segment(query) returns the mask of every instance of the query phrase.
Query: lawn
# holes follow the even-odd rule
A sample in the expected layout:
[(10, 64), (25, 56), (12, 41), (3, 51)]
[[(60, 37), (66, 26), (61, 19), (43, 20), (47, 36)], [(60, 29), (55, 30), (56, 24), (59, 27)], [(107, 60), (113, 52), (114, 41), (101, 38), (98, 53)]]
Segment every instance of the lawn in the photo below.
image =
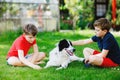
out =
[[(77, 62), (77, 61), (70, 63), (67, 69), (64, 69), (56, 71), (55, 68), (57, 67), (53, 67), (45, 69), (39, 70), (35, 70), (31, 68), (27, 67), (18, 67), (8, 66), (6, 63), (6, 55), (11, 45), (15, 38), (19, 36), (19, 35), (23, 33), (20, 31), (7, 31), (9, 32), (0, 33), (0, 80), (120, 80), (120, 67), (110, 68), (104, 68), (92, 67), (86, 68), (82, 62)], [(71, 41), (81, 39), (89, 38), (94, 35), (94, 32), (90, 30), (86, 30), (82, 31), (78, 31), (60, 32), (39, 32), (37, 35), (37, 42), (39, 47), (39, 51), (45, 51), (47, 56), (44, 61), (47, 62), (49, 54), (48, 56), (49, 51), (53, 49), (54, 48), (56, 43), (60, 40), (65, 38), (71, 40)], [(95, 43), (91, 44), (82, 46), (73, 46), (77, 49), (76, 50), (75, 54), (80, 57), (83, 57), (82, 51), (84, 47), (90, 47), (96, 49), (98, 49), (97, 44)], [(115, 37), (119, 43), (120, 46), (120, 36), (119, 38), (120, 33), (118, 32), (114, 32)], [(44, 67), (46, 63), (41, 65), (40, 66)], [(31, 52), (32, 52), (32, 50), (28, 51)]]

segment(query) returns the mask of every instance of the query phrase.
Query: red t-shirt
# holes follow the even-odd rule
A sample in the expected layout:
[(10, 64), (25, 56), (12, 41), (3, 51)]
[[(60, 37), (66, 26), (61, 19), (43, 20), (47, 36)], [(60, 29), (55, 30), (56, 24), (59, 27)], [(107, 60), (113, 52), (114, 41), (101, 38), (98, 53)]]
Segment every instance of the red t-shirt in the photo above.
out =
[(12, 56), (18, 57), (18, 50), (23, 50), (24, 52), (24, 56), (26, 56), (31, 46), (33, 46), (33, 44), (36, 44), (36, 38), (33, 43), (29, 43), (25, 38), (24, 35), (22, 35), (16, 39), (13, 43), (9, 51), (8, 52), (7, 59)]

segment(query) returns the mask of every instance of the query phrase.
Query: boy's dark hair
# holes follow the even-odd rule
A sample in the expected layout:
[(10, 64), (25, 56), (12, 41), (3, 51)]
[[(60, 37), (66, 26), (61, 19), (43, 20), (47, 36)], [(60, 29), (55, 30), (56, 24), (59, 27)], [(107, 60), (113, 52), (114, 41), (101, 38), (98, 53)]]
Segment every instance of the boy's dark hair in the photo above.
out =
[(37, 33), (38, 32), (36, 26), (32, 24), (28, 24), (24, 26), (26, 27), (23, 28), (23, 32), (27, 35), (31, 34), (31, 35), (35, 36)]
[(106, 30), (109, 31), (111, 27), (111, 25), (110, 21), (105, 18), (101, 18), (97, 20), (94, 22), (94, 27), (98, 27), (102, 30)]

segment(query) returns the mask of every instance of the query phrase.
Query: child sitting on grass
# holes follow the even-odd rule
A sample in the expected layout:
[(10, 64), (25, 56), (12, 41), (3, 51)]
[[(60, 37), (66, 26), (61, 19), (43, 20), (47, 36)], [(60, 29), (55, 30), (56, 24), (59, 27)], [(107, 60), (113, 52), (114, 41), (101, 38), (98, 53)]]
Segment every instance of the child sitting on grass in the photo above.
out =
[[(23, 34), (16, 39), (13, 43), (9, 51), (8, 52), (7, 56), (6, 60), (7, 58), (7, 62), (9, 65), (18, 66), (28, 66), (34, 69), (41, 69), (41, 67), (36, 64), (38, 64), (42, 63), (40, 62), (44, 57), (45, 59), (45, 54), (44, 52), (40, 52), (38, 51), (38, 47), (36, 41), (36, 35), (38, 31), (37, 30), (36, 26), (35, 26), (32, 24), (27, 24), (23, 29)], [(28, 52), (31, 47), (32, 47), (34, 52), (32, 54), (28, 54)]]
[(88, 48), (84, 48), (83, 52), (85, 60), (84, 62), (88, 65), (88, 64), (102, 67), (114, 67), (119, 66), (120, 62), (120, 49), (118, 44), (116, 40), (113, 35), (109, 32), (111, 26), (110, 22), (106, 19), (105, 18), (101, 18), (97, 20), (96, 20), (94, 24), (95, 32), (96, 35), (89, 39), (81, 40), (73, 41), (72, 44), (75, 45), (83, 45), (94, 42), (97, 42), (98, 46), (101, 51), (99, 51), (86, 47)]

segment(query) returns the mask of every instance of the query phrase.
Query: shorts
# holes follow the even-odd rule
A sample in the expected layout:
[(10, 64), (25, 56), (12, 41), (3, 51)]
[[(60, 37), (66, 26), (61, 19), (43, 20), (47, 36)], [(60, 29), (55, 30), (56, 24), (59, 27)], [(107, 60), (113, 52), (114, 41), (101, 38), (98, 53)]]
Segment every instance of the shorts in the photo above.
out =
[[(32, 55), (33, 54), (29, 54), (25, 56), (26, 59), (30, 58)], [(8, 65), (13, 66), (8, 63), (8, 58), (6, 62), (7, 64)]]
[(33, 54), (29, 54), (25, 56), (26, 59), (30, 58), (32, 55)]
[[(118, 64), (114, 62), (109, 58), (103, 58), (103, 61), (101, 65), (99, 66), (102, 67), (113, 67), (120, 66)], [(95, 50), (93, 53), (93, 55), (101, 53), (100, 52)]]

